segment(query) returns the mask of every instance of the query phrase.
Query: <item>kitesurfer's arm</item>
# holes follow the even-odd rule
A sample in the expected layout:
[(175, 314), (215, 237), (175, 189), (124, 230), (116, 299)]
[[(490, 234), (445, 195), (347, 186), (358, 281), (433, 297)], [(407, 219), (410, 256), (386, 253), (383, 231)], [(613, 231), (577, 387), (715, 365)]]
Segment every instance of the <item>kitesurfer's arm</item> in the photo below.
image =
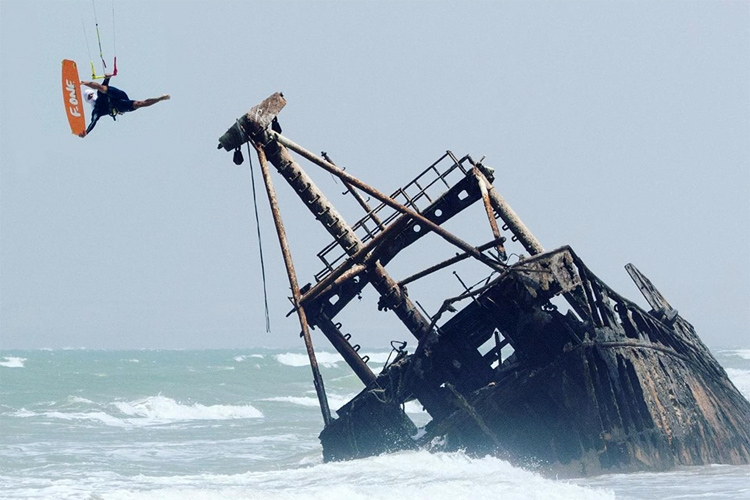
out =
[(105, 74), (105, 78), (101, 84), (97, 82), (93, 81), (82, 81), (81, 84), (90, 88), (94, 89), (98, 91), (106, 94), (107, 92), (109, 81), (112, 75), (110, 74)]

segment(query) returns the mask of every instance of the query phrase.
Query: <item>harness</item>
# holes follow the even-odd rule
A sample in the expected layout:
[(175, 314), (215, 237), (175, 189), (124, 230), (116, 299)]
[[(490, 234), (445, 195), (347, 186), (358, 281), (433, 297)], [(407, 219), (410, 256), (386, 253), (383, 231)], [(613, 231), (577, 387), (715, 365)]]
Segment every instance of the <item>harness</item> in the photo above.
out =
[(116, 121), (116, 117), (123, 114), (122, 112), (112, 105), (112, 101), (108, 98), (109, 113), (108, 113), (112, 118), (112, 119)]

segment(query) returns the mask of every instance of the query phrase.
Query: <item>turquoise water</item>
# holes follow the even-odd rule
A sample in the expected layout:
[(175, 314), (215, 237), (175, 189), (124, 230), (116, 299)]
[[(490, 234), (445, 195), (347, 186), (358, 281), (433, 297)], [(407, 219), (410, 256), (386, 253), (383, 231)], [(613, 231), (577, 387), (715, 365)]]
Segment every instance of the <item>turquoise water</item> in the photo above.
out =
[[(182, 500), (224, 498), (389, 498), (406, 495), (413, 498), (501, 498), (620, 499), (663, 498), (750, 499), (750, 467), (712, 466), (680, 469), (671, 473), (616, 475), (573, 481), (551, 481), (492, 457), (473, 459), (460, 454), (401, 453), (342, 463), (323, 464), (317, 436), (323, 425), (304, 352), (254, 350), (144, 351), (41, 350), (0, 352), (0, 499), (117, 499), (178, 498)], [(318, 357), (332, 409), (337, 408), (360, 390), (360, 384), (337, 355), (323, 352)], [(716, 351), (717, 357), (746, 398), (750, 393), (750, 349)], [(420, 425), (430, 419), (417, 405), (407, 405), (407, 412)], [(377, 371), (386, 360), (388, 353), (369, 353), (372, 365)]]

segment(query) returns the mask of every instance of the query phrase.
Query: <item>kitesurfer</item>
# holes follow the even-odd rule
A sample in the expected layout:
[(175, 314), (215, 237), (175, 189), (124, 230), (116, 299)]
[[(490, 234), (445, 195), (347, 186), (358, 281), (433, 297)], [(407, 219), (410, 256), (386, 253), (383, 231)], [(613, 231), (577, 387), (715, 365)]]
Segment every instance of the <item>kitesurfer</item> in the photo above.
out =
[(100, 116), (109, 115), (115, 119), (116, 115), (136, 110), (140, 108), (150, 106), (161, 101), (171, 99), (167, 93), (159, 97), (142, 100), (131, 100), (125, 92), (108, 84), (112, 74), (105, 74), (105, 78), (101, 84), (93, 81), (82, 81), (81, 85), (87, 87), (83, 91), (84, 100), (92, 105), (93, 109), (90, 123), (86, 131), (80, 134), (80, 137), (85, 137), (94, 127)]

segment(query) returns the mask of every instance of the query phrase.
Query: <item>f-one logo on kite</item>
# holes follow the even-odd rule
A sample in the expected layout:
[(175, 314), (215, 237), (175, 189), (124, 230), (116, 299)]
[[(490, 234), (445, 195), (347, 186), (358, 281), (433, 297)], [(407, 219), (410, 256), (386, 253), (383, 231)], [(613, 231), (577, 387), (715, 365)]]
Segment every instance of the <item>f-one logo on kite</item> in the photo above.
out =
[(76, 95), (76, 87), (75, 83), (70, 81), (66, 79), (66, 89), (69, 95), (68, 101), (71, 105), (69, 109), (70, 114), (76, 117), (82, 116), (81, 115), (78, 108), (79, 102)]

